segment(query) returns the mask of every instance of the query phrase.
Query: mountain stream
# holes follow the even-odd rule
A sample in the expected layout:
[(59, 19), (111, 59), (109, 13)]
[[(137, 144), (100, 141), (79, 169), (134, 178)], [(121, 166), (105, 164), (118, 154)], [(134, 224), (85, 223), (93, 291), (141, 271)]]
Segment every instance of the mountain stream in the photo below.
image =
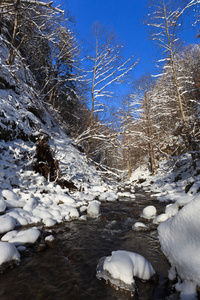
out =
[[(75, 220), (53, 228), (51, 233), (57, 239), (54, 247), (38, 251), (34, 248), (29, 248), (23, 253), (20, 265), (11, 268), (0, 274), (0, 299), (3, 300), (75, 300), (90, 299), (111, 300), (123, 300), (127, 299), (148, 300), (178, 299), (178, 296), (173, 289), (172, 285), (167, 278), (168, 271), (170, 266), (161, 251), (156, 228), (151, 221), (147, 223), (150, 228), (148, 231), (134, 231), (131, 226), (137, 221), (141, 221), (139, 216), (143, 209), (148, 205), (152, 205), (156, 206), (158, 213), (163, 213), (165, 205), (154, 199), (144, 192), (138, 191), (136, 194), (136, 199), (131, 200), (127, 198), (116, 202), (101, 203), (101, 214), (99, 218), (90, 218), (86, 221), (80, 220)], [(139, 253), (145, 257), (152, 265), (157, 273), (157, 279), (152, 281), (142, 281), (136, 278), (136, 294), (133, 296), (128, 292), (117, 290), (104, 281), (96, 279), (96, 269), (99, 259), (104, 256), (110, 256), (113, 250), (126, 250)]]

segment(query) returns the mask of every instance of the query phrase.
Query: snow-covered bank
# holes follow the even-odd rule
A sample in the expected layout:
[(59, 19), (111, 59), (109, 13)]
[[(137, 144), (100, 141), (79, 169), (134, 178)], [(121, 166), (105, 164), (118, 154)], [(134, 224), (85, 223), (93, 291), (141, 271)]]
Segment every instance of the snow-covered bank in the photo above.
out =
[[(17, 50), (14, 62), (9, 66), (6, 62), (9, 52), (7, 40), (2, 32), (0, 36), (0, 148), (0, 231), (1, 242), (0, 246), (1, 260), (0, 265), (10, 260), (19, 261), (20, 255), (17, 250), (23, 250), (27, 243), (35, 243), (40, 235), (39, 226), (50, 227), (65, 221), (69, 221), (79, 218), (84, 221), (88, 216), (97, 217), (100, 212), (99, 204), (93, 200), (101, 198), (106, 201), (112, 201), (118, 198), (116, 191), (110, 189), (101, 179), (94, 166), (88, 164), (85, 155), (74, 146), (71, 138), (66, 134), (66, 130), (55, 111), (41, 100), (32, 74)], [(57, 178), (50, 182), (50, 173), (46, 178), (34, 170), (35, 163), (48, 165), (48, 161), (38, 161), (37, 152), (37, 142), (44, 137), (57, 167)], [(25, 225), (36, 227), (23, 230)], [(62, 182), (58, 185), (57, 179)], [(71, 183), (73, 191), (69, 188)]]
[(200, 234), (199, 236), (200, 220), (199, 215), (200, 207), (199, 203), (200, 199), (200, 167), (199, 163), (194, 171), (190, 154), (185, 154), (177, 159), (168, 161), (163, 161), (154, 176), (150, 176), (148, 171), (138, 169), (132, 175), (132, 181), (134, 181), (147, 192), (152, 192), (157, 195), (159, 201), (172, 202), (166, 205), (166, 208), (163, 214), (156, 216), (153, 220), (153, 224), (159, 224), (158, 229), (159, 238), (162, 250), (168, 259), (171, 265), (169, 272), (169, 280), (176, 280), (176, 290), (180, 292), (180, 298), (189, 300), (197, 298), (196, 288), (200, 285), (200, 258), (199, 254), (200, 244)]

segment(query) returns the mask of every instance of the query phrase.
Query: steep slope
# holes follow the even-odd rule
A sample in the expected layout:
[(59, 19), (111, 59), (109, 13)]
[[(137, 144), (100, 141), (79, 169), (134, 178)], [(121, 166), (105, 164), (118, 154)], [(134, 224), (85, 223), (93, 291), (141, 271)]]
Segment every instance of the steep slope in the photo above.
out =
[[(41, 232), (36, 228), (32, 228), (28, 231), (19, 231), (21, 226), (43, 224), (48, 227), (67, 220), (80, 217), (86, 220), (87, 205), (100, 196), (107, 188), (97, 173), (95, 168), (87, 163), (85, 155), (72, 145), (72, 140), (66, 133), (65, 128), (59, 120), (57, 113), (41, 100), (32, 74), (17, 50), (14, 63), (9, 66), (6, 62), (9, 53), (8, 42), (2, 33), (0, 39), (0, 214), (0, 230), (1, 238), (0, 249), (1, 257), (5, 257), (0, 264), (12, 260), (19, 260), (19, 256), (15, 247), (8, 245), (13, 244), (18, 248), (27, 243), (34, 243), (38, 238)], [(9, 256), (4, 252), (9, 250)], [(109, 194), (111, 198), (114, 192)]]

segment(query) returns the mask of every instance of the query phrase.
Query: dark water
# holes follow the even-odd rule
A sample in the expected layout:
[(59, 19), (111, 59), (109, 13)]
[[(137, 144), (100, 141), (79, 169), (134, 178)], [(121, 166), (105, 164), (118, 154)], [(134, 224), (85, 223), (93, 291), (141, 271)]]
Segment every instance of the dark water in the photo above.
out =
[[(23, 256), (20, 265), (6, 271), (0, 275), (0, 300), (43, 300), (94, 299), (119, 300), (130, 299), (138, 299), (142, 300), (155, 299), (178, 299), (173, 296), (167, 297), (172, 293), (167, 277), (169, 266), (160, 249), (156, 228), (152, 227), (151, 230), (144, 232), (136, 232), (132, 230), (132, 225), (139, 220), (139, 215), (144, 207), (150, 204), (157, 206), (159, 212), (164, 211), (164, 206), (151, 198), (147, 199), (147, 195), (138, 193), (136, 200), (123, 202), (105, 203), (101, 205), (101, 217), (97, 219), (90, 219), (86, 222), (77, 220), (77, 221), (70, 222), (53, 230), (53, 234), (57, 239), (56, 247), (47, 249), (41, 252), (37, 252), (33, 249), (28, 249)], [(96, 267), (100, 258), (104, 256), (109, 256), (113, 250), (119, 250), (121, 249), (136, 252), (142, 255), (151, 262), (158, 275), (156, 280), (149, 282), (144, 282), (136, 280), (137, 288), (137, 292), (134, 297), (127, 293), (116, 290), (104, 281), (96, 279)]]

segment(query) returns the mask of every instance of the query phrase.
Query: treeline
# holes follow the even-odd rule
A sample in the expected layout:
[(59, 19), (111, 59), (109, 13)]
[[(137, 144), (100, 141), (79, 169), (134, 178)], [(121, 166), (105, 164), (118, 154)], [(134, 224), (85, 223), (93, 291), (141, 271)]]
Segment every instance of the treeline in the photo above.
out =
[(117, 86), (125, 83), (134, 67), (139, 62), (133, 57), (123, 60), (122, 53), (122, 46), (113, 32), (98, 24), (94, 24), (91, 33), (91, 40), (83, 46), (78, 44), (73, 19), (58, 7), (54, 7), (52, 2), (32, 0), (6, 0), (0, 2), (0, 31), (6, 36), (10, 50), (7, 61), (8, 65), (12, 65), (19, 52), (29, 66), (37, 83), (37, 88), (43, 100), (59, 112), (72, 137), (77, 145), (81, 146), (87, 155), (88, 160), (92, 159), (98, 167), (106, 172), (113, 172), (117, 174), (128, 170), (129, 178), (133, 169), (143, 164), (148, 165), (151, 172), (155, 172), (159, 160), (164, 157), (175, 156), (190, 151), (194, 169), (199, 158), (199, 137), (200, 61), (200, 49), (198, 45), (183, 47), (178, 39), (180, 26), (184, 21), (185, 15), (190, 15), (194, 25), (198, 21), (192, 13), (198, 10), (199, 1), (156, 1), (155, 6), (152, 0), (146, 26), (152, 28), (150, 35), (153, 41), (162, 49), (163, 57), (157, 62), (160, 66), (159, 76), (153, 77), (148, 74), (137, 80), (132, 80), (131, 91), (125, 98), (120, 100), (122, 105), (114, 104), (117, 100)]

